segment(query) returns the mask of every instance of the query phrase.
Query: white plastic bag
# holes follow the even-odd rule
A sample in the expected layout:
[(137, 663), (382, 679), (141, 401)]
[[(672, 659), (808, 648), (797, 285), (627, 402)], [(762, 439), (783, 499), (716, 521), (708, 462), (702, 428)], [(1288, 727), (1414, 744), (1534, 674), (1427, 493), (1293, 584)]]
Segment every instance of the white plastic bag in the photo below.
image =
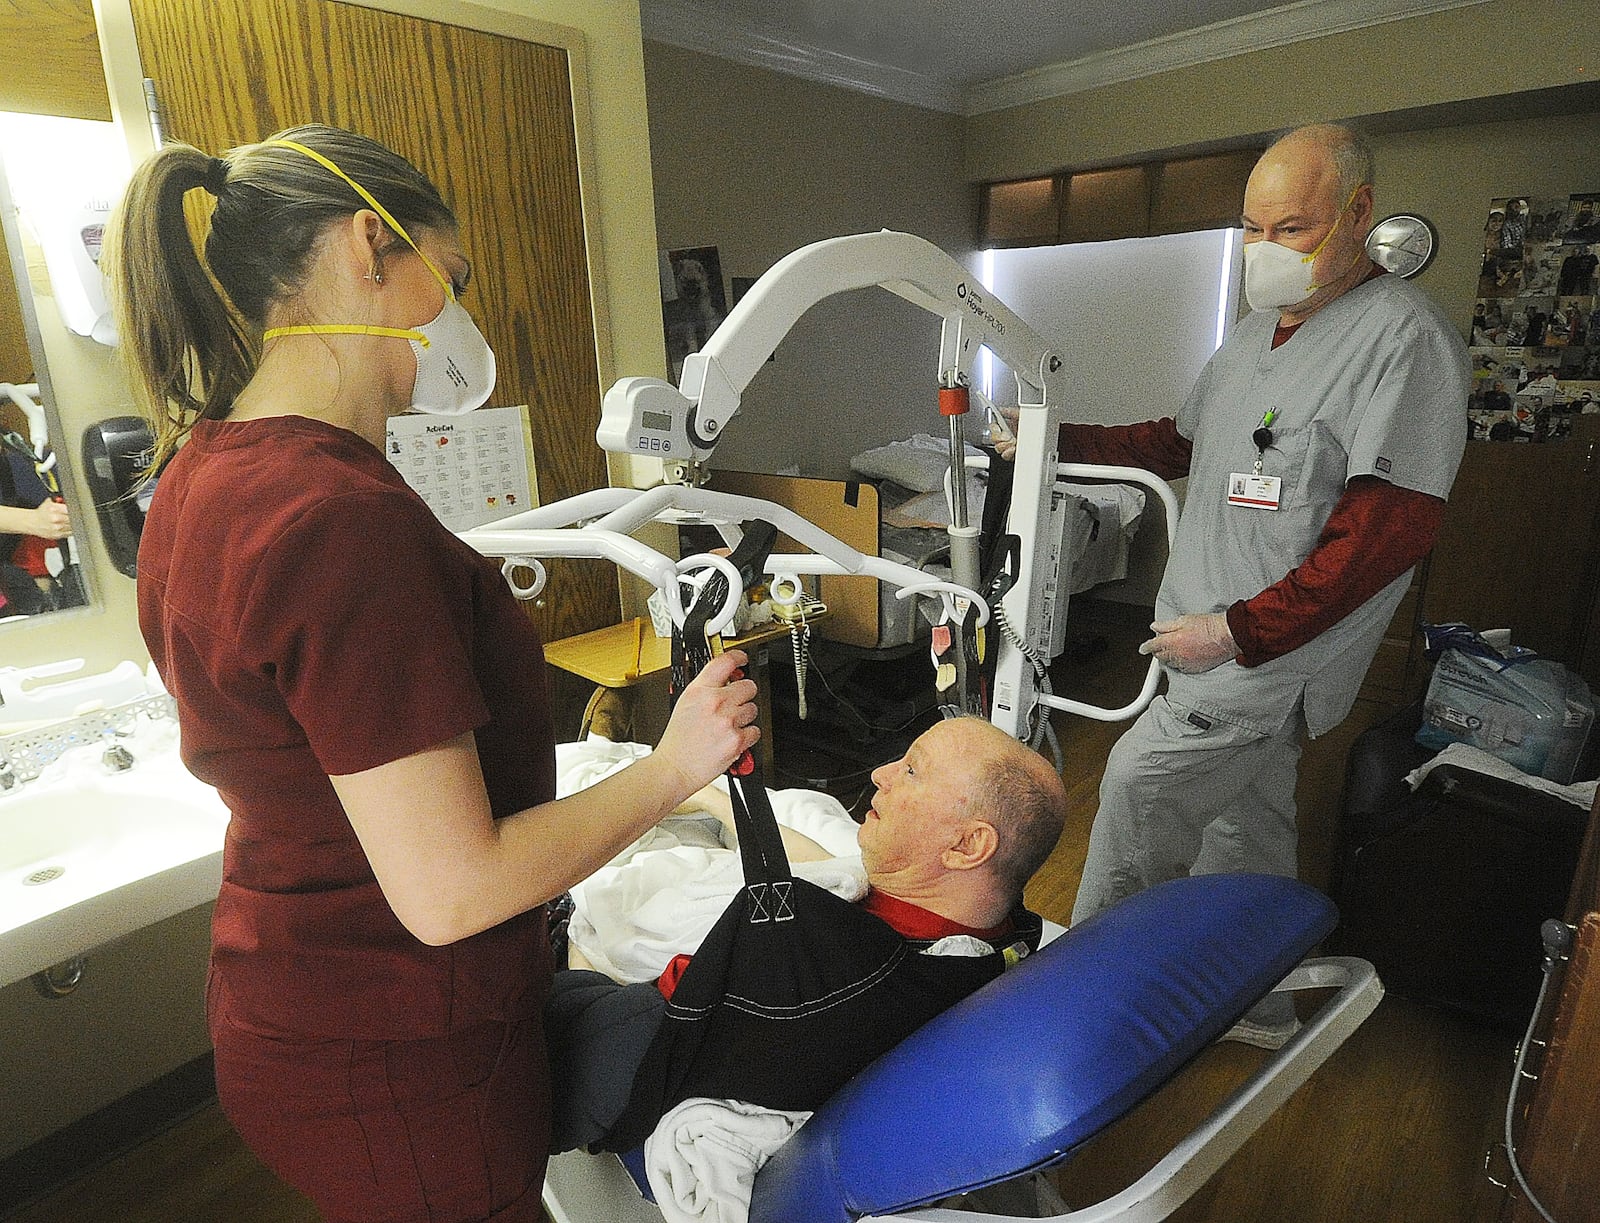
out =
[(1424, 700), (1422, 723), (1415, 738), (1419, 745), (1438, 750), (1458, 741), (1490, 753), (1524, 772), (1564, 784), (1572, 780), (1594, 721), (1594, 702), (1587, 684), (1561, 664), (1515, 646), (1503, 653), (1464, 625), (1424, 626), (1430, 653), (1438, 651), (1434, 672)]

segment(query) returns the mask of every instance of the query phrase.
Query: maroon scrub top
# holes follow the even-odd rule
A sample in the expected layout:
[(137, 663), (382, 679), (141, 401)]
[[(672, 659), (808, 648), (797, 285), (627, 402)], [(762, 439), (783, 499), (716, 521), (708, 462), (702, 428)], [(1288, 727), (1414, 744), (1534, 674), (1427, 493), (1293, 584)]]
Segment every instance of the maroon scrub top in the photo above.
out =
[(548, 985), (550, 962), (542, 907), (444, 948), (424, 945), (404, 928), (386, 901), (328, 778), (382, 765), (472, 731), (496, 818), (554, 797), (554, 755), (540, 639), (493, 566), (450, 533), (378, 450), (351, 431), (293, 416), (238, 422), (203, 421), (161, 475), (144, 529), (138, 561), (138, 619), (151, 656), (178, 706), (183, 760), (196, 776), (217, 788), (231, 812), (213, 928), (212, 970), (228, 993), (232, 1019), (261, 1031), (343, 1039), (404, 1040), (437, 1036), (490, 1020), (513, 1020), (537, 1013)]

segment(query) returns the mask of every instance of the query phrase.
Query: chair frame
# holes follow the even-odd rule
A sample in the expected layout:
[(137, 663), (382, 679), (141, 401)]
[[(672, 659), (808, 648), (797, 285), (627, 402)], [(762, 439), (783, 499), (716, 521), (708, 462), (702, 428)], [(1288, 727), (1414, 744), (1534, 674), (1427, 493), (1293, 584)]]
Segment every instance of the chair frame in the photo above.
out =
[[(1141, 1177), (1120, 1192), (1093, 1205), (1051, 1217), (1049, 1223), (1152, 1223), (1166, 1219), (1208, 1181), (1266, 1121), (1344, 1042), (1378, 1005), (1384, 990), (1370, 962), (1351, 957), (1324, 957), (1306, 960), (1287, 975), (1271, 993), (1335, 990), (1287, 1043), (1214, 1108), (1207, 1118)], [(641, 1196), (633, 1179), (617, 1157), (574, 1151), (551, 1159), (543, 1199), (551, 1223), (661, 1223), (661, 1211)], [(863, 1215), (857, 1223), (1022, 1223), (1017, 1217), (930, 1206), (888, 1215)], [(1038, 1167), (1016, 1169), (1018, 1176), (1037, 1171)], [(1051, 1164), (1071, 1157), (1069, 1151)]]

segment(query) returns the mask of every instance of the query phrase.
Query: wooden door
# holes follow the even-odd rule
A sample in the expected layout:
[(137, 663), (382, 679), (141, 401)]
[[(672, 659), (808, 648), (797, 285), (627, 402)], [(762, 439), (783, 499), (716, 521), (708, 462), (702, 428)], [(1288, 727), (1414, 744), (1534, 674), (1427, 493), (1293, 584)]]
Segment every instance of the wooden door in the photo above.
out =
[[(497, 354), (499, 374), (491, 405), (526, 405), (541, 499), (547, 502), (606, 484), (604, 457), (594, 440), (601, 396), (579, 183), (570, 64), (563, 48), (328, 0), (131, 0), (144, 74), (155, 80), (168, 140), (181, 140), (213, 154), (304, 122), (323, 122), (367, 134), (401, 153), (432, 178), (456, 212), (475, 276), (465, 303)], [(619, 613), (616, 572), (602, 562), (551, 562), (548, 593), (531, 613), (548, 640), (615, 623)]]
[(1600, 663), (1587, 639), (1600, 569), (1600, 416), (1577, 417), (1570, 438), (1538, 445), (1469, 441), (1430, 563), (1422, 603), (1424, 620), (1432, 623), (1463, 622), (1478, 630), (1511, 627), (1514, 641), (1581, 670), (1591, 683), (1600, 682)]

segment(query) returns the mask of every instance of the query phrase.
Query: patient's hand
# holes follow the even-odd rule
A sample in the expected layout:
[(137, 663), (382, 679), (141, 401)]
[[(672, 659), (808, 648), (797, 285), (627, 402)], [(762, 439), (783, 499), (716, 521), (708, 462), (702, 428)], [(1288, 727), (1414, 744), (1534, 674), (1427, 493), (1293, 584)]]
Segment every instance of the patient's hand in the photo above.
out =
[[(737, 848), (738, 838), (730, 796), (713, 783), (703, 788), (675, 809), (674, 814), (685, 814), (703, 812), (714, 815), (723, 825), (723, 841), (730, 849)], [(780, 825), (780, 836), (790, 863), (828, 860), (835, 856), (817, 842), (791, 829)]]

